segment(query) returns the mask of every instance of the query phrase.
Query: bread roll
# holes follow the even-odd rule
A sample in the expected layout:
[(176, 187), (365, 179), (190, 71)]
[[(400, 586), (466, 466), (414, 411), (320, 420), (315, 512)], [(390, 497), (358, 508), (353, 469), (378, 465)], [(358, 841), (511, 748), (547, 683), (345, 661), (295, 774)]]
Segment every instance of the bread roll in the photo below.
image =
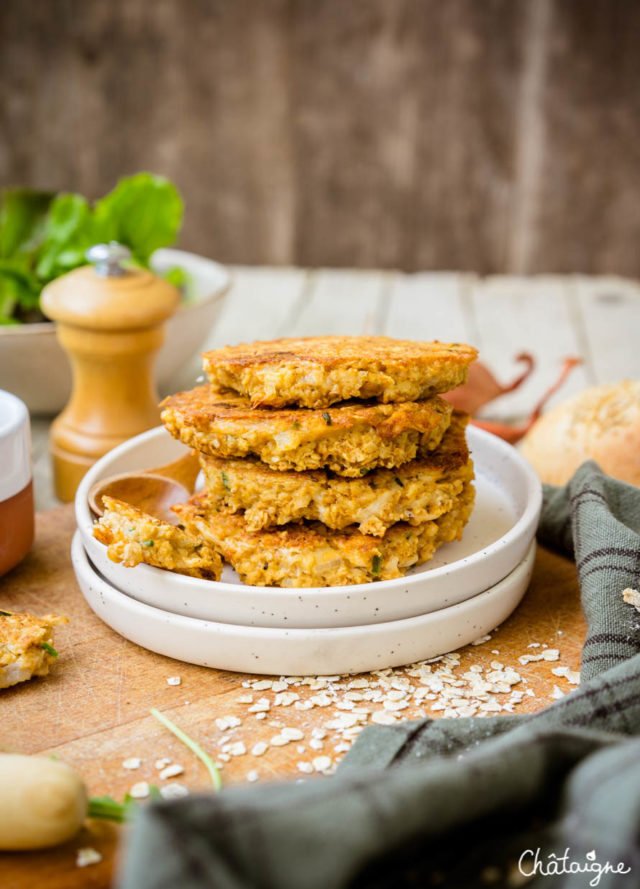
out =
[(614, 384), (589, 388), (558, 405), (538, 419), (522, 441), (521, 451), (534, 467), (543, 482), (558, 485), (566, 483), (578, 467), (589, 458), (595, 460), (606, 473), (634, 485), (640, 485), (640, 381), (632, 380)]

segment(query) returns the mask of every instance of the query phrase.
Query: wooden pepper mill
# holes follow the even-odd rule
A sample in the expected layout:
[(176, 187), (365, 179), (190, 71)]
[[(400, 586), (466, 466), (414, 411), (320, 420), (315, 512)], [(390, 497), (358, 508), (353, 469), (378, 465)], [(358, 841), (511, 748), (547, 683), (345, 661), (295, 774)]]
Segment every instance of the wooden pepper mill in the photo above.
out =
[(94, 246), (87, 251), (87, 259), (96, 265), (79, 268), (47, 285), (42, 292), (42, 307), (45, 314), (57, 323), (57, 337), (70, 358), (73, 376), (73, 388), (69, 403), (52, 424), (49, 443), (53, 466), (56, 496), (63, 502), (72, 500), (80, 480), (93, 463), (113, 447), (159, 423), (158, 395), (153, 378), (153, 359), (164, 338), (163, 322), (175, 311), (180, 295), (173, 286), (144, 269), (123, 267), (122, 263), (131, 257), (128, 248), (113, 242)]

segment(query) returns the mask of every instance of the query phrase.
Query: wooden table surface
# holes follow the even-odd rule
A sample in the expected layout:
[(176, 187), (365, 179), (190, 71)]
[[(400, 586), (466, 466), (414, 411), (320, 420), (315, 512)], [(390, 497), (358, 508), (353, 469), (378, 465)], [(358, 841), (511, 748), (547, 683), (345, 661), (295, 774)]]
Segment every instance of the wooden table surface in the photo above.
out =
[[(619, 277), (552, 276), (519, 277), (509, 276), (480, 277), (466, 273), (414, 273), (321, 269), (232, 267), (233, 284), (219, 319), (210, 333), (205, 348), (274, 337), (338, 333), (347, 335), (365, 333), (415, 339), (434, 339), (469, 342), (480, 350), (480, 360), (489, 365), (500, 380), (507, 382), (519, 373), (514, 358), (521, 352), (531, 352), (537, 360), (536, 370), (520, 389), (493, 402), (488, 412), (493, 419), (524, 417), (558, 375), (565, 356), (580, 356), (582, 361), (550, 405), (589, 385), (640, 377), (640, 284)], [(39, 509), (54, 506), (47, 449), (49, 419), (35, 418), (32, 422), (36, 500)], [(173, 391), (192, 387), (202, 368), (196, 355), (175, 380)]]
[[(3, 691), (0, 727), (0, 750), (54, 755), (74, 766), (84, 778), (91, 795), (108, 794), (119, 800), (136, 782), (145, 781), (162, 786), (176, 780), (192, 790), (211, 787), (206, 771), (193, 754), (149, 715), (149, 707), (156, 706), (199, 742), (222, 766), (222, 780), (228, 786), (257, 776), (258, 781), (307, 777), (298, 764), (312, 770), (315, 757), (329, 757), (331, 772), (355, 736), (341, 723), (370, 724), (382, 713), (393, 720), (445, 715), (439, 693), (432, 701), (420, 695), (426, 689), (417, 671), (404, 668), (306, 685), (292, 683), (263, 688), (268, 679), (186, 665), (144, 650), (117, 635), (91, 612), (78, 590), (68, 556), (75, 521), (70, 505), (39, 513), (36, 545), (24, 563), (0, 581), (0, 608), (41, 613), (52, 611), (68, 616), (69, 624), (56, 630), (56, 646), (61, 654), (49, 676)], [(430, 670), (452, 675), (463, 692), (474, 670), (487, 677), (510, 666), (519, 676), (509, 691), (489, 695), (487, 708), (479, 713), (488, 717), (500, 712), (530, 713), (549, 704), (557, 694), (572, 691), (568, 678), (552, 673), (560, 667), (578, 670), (584, 630), (573, 563), (558, 555), (539, 549), (531, 587), (514, 615), (482, 644), (469, 646)], [(109, 887), (120, 829), (99, 821), (91, 823), (72, 841), (51, 851), (0, 855), (0, 886), (5, 889)], [(88, 846), (102, 854), (102, 862), (81, 869), (76, 866), (77, 849)], [(162, 780), (154, 763), (163, 758), (184, 766), (184, 775)], [(384, 691), (380, 700), (352, 701), (366, 690), (359, 688), (364, 678), (373, 693)], [(298, 729), (302, 736), (281, 746), (272, 742), (286, 729)], [(270, 703), (265, 717), (249, 709), (265, 699)], [(140, 768), (128, 771), (122, 763), (135, 756), (141, 760)], [(252, 751), (260, 740), (268, 744), (265, 754), (255, 756)], [(520, 658), (541, 658), (546, 650), (552, 658), (522, 663)], [(180, 676), (180, 685), (167, 685), (167, 678)], [(215, 722), (231, 716), (236, 725)], [(309, 780), (325, 779), (314, 771)], [(255, 680), (259, 688), (247, 688)]]
[[(361, 726), (380, 718), (450, 715), (438, 694), (424, 698), (425, 679), (418, 670), (396, 669), (383, 676), (367, 675), (365, 692), (374, 699), (354, 702), (359, 684), (349, 690), (349, 680), (321, 681), (314, 687), (292, 683), (254, 690), (251, 677), (181, 664), (139, 648), (116, 635), (90, 612), (73, 578), (68, 551), (74, 523), (70, 506), (39, 513), (36, 544), (25, 562), (0, 582), (0, 608), (67, 614), (71, 622), (56, 633), (61, 656), (49, 678), (26, 683), (2, 694), (0, 748), (28, 753), (54, 753), (78, 768), (93, 795), (109, 793), (118, 799), (137, 782), (170, 783), (158, 777), (155, 761), (164, 757), (183, 766), (185, 773), (174, 779), (192, 790), (207, 787), (207, 774), (195, 757), (147, 713), (152, 705), (166, 712), (221, 762), (224, 785), (240, 781), (306, 776), (317, 756), (328, 756), (331, 772)], [(491, 404), (490, 415), (499, 418), (523, 416), (558, 374), (564, 357), (576, 354), (584, 359), (556, 400), (588, 385), (640, 375), (640, 289), (636, 283), (615, 278), (549, 277), (484, 279), (453, 273), (406, 274), (325, 270), (234, 268), (234, 283), (218, 323), (209, 335), (208, 346), (288, 335), (380, 333), (401, 337), (467, 341), (479, 346), (481, 357), (504, 381), (516, 375), (515, 355), (532, 351), (539, 363), (535, 373), (522, 389)], [(573, 687), (561, 669), (577, 670), (584, 631), (573, 564), (557, 555), (540, 550), (531, 587), (518, 611), (485, 643), (469, 647), (432, 670), (445, 672), (445, 681), (467, 689), (474, 669), (497, 678), (504, 667), (513, 667), (520, 677), (510, 690), (491, 696), (481, 713), (532, 712)], [(26, 889), (43, 882), (51, 889), (109, 886), (113, 870), (118, 828), (93, 822), (74, 841), (53, 851), (0, 856), (1, 889)], [(49, 419), (32, 419), (37, 508), (54, 506), (46, 447)], [(76, 850), (89, 845), (102, 853), (102, 862), (81, 869), (76, 866)], [(196, 358), (175, 381), (174, 389), (190, 387), (201, 372)], [(281, 746), (270, 742), (285, 728), (301, 730), (303, 737)], [(270, 703), (265, 716), (248, 709), (264, 698)], [(139, 769), (126, 770), (121, 763), (134, 756), (142, 759)], [(252, 755), (253, 746), (262, 740), (270, 743), (264, 755)], [(356, 722), (345, 736), (345, 714)], [(180, 685), (167, 685), (168, 677), (180, 676)], [(395, 696), (399, 710), (385, 709)], [(324, 780), (314, 772), (309, 780)]]

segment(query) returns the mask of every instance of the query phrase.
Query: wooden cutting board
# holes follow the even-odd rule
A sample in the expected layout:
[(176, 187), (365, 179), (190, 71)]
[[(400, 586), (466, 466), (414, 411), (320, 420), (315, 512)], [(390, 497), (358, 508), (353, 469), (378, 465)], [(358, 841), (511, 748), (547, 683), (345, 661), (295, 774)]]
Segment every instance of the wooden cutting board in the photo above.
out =
[[(186, 748), (148, 714), (152, 705), (163, 711), (217, 758), (223, 743), (243, 742), (248, 753), (230, 756), (222, 771), (224, 785), (247, 781), (247, 775), (256, 770), (260, 781), (302, 776), (297, 764), (327, 754), (335, 765), (343, 753), (340, 734), (329, 730), (319, 749), (308, 746), (314, 731), (346, 712), (331, 705), (303, 709), (275, 704), (277, 690), (253, 690), (242, 685), (255, 677), (192, 666), (149, 652), (118, 636), (89, 610), (75, 582), (69, 552), (75, 522), (71, 505), (38, 514), (36, 544), (24, 563), (0, 581), (0, 609), (66, 615), (70, 622), (56, 631), (56, 647), (61, 653), (50, 675), (0, 692), (0, 749), (13, 752), (54, 754), (72, 765), (82, 774), (91, 795), (109, 794), (119, 800), (138, 780), (165, 785), (154, 763), (162, 757), (182, 765), (185, 773), (174, 779), (193, 789), (210, 787), (207, 771)], [(487, 642), (462, 649), (456, 675), (480, 667), (487, 673), (500, 664), (514, 667), (524, 680), (513, 688), (528, 691), (513, 712), (534, 712), (552, 701), (555, 686), (568, 693), (573, 686), (551, 671), (561, 665), (577, 671), (585, 632), (573, 562), (545, 550), (539, 550), (531, 586), (518, 610)], [(0, 885), (5, 889), (28, 889), (39, 884), (51, 889), (110, 886), (121, 828), (101, 822), (90, 822), (76, 839), (54, 850), (0, 855)], [(250, 751), (259, 740), (270, 741), (283, 725), (301, 729), (305, 737), (282, 746), (271, 746), (263, 756), (253, 756)], [(397, 712), (399, 719), (443, 715), (427, 700)], [(87, 845), (99, 851), (103, 860), (86, 868), (76, 867), (76, 850)], [(261, 719), (243, 699), (249, 695), (270, 700), (271, 710)], [(559, 650), (559, 660), (521, 663), (519, 657), (539, 654), (545, 647)], [(322, 690), (292, 685), (301, 705)], [(243, 720), (239, 726), (221, 729), (214, 720), (231, 715)], [(137, 770), (126, 770), (121, 763), (134, 756), (143, 760)], [(391, 676), (401, 686), (407, 671), (396, 669)], [(167, 678), (180, 676), (180, 685), (167, 685)], [(381, 702), (370, 704), (372, 712), (383, 712)], [(315, 773), (310, 780), (327, 780)]]

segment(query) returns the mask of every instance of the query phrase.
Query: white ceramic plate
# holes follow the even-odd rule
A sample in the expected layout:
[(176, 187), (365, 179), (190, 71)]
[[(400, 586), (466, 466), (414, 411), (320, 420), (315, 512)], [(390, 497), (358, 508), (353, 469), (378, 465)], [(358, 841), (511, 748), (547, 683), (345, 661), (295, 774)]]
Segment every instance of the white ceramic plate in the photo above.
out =
[(477, 502), (461, 541), (443, 546), (432, 561), (411, 571), (406, 577), (384, 582), (325, 588), (273, 588), (243, 585), (232, 568), (226, 567), (221, 582), (203, 581), (144, 565), (129, 569), (113, 563), (106, 557), (106, 548), (92, 537), (93, 519), (87, 504), (87, 494), (94, 482), (118, 473), (162, 465), (180, 456), (186, 449), (162, 428), (149, 431), (116, 448), (100, 460), (86, 475), (77, 492), (75, 513), (85, 548), (96, 567), (116, 588), (146, 604), (191, 617), (249, 626), (310, 628), (356, 626), (413, 617), (453, 605), (486, 590), (508, 575), (523, 559), (535, 535), (541, 503), (541, 488), (538, 478), (525, 460), (510, 446), (494, 436), (471, 426), (467, 434), (476, 470)]
[(81, 591), (93, 611), (116, 632), (140, 646), (175, 659), (203, 666), (242, 672), (274, 675), (320, 675), (354, 673), (403, 665), (443, 654), (461, 647), (492, 630), (509, 616), (520, 601), (529, 583), (535, 558), (535, 542), (531, 543), (526, 556), (514, 571), (492, 588), (459, 604), (432, 613), (397, 621), (340, 628), (308, 629), (283, 629), (240, 626), (185, 617), (145, 605), (117, 590), (98, 573), (87, 557), (80, 534), (76, 532), (72, 546), (72, 562)]

